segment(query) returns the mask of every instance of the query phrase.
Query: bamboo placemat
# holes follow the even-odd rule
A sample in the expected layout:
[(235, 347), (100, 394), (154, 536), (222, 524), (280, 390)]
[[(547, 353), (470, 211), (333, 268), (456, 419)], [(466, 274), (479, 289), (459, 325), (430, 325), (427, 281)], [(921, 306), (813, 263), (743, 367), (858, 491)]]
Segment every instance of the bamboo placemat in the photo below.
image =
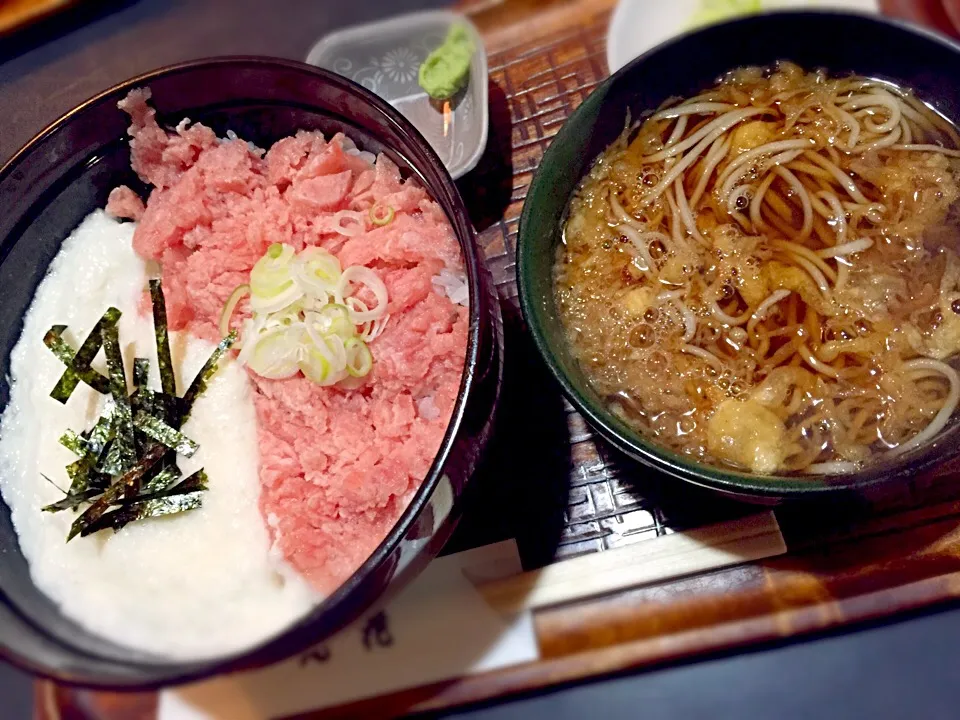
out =
[[(516, 301), (515, 260), (517, 224), (527, 189), (543, 153), (566, 118), (606, 75), (605, 35), (613, 0), (479, 0), (462, 5), (484, 33), (489, 58), (491, 115), (489, 146), (477, 169), (459, 183), (501, 296), (507, 335), (507, 354), (502, 423), (451, 551), (516, 536), (525, 567), (532, 569), (625, 546), (650, 547), (644, 541), (676, 532), (733, 522), (754, 510), (660, 477), (626, 460), (597, 437), (553, 386), (525, 334)], [(557, 607), (533, 604), (542, 661), (362, 701), (324, 715), (378, 717), (419, 709), (442, 708), (707, 652), (829, 628), (960, 597), (960, 508), (955, 471), (945, 467), (939, 474), (917, 478), (893, 496), (878, 498), (870, 508), (796, 507), (776, 511), (790, 553), (784, 557), (712, 571)], [(38, 713), (45, 718), (58, 707), (83, 718), (151, 718), (154, 698), (77, 692), (38, 683)], [(927, 20), (939, 18), (915, 3), (887, 1), (885, 11)], [(519, 592), (508, 585), (487, 590), (493, 602), (511, 606)]]

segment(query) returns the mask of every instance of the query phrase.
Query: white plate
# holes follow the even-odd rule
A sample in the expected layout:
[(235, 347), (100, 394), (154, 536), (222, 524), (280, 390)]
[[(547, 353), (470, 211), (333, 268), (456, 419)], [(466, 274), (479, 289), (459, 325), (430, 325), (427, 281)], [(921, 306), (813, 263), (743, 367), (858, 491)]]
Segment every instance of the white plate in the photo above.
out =
[(753, 12), (758, 5), (763, 10), (773, 10), (807, 8), (820, 8), (845, 9), (862, 12), (879, 12), (878, 0), (620, 0), (612, 16), (608, 31), (607, 60), (610, 72), (614, 72), (645, 52), (674, 36), (692, 29), (698, 24), (698, 16), (706, 8), (722, 6), (729, 9), (728, 17)]
[[(441, 10), (407, 14), (338, 31), (323, 38), (312, 47), (305, 62), (336, 72), (362, 85), (388, 102), (411, 121), (432, 146), (453, 177), (457, 179), (475, 167), (487, 145), (488, 125), (488, 71), (486, 55), (482, 40), (475, 26), (461, 14)], [(468, 85), (447, 117), (434, 106), (418, 83), (418, 69), (428, 54), (442, 43), (451, 25), (458, 22), (467, 26), (474, 38), (476, 50), (472, 59)]]

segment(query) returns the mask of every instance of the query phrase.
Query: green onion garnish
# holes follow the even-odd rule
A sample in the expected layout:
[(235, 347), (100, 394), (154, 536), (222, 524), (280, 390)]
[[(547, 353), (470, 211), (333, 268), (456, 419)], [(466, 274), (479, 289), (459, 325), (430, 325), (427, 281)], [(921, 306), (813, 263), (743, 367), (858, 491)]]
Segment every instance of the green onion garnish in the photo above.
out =
[(392, 222), (395, 216), (395, 211), (393, 207), (389, 205), (378, 205), (373, 206), (369, 212), (370, 219), (373, 224), (379, 226), (384, 226)]

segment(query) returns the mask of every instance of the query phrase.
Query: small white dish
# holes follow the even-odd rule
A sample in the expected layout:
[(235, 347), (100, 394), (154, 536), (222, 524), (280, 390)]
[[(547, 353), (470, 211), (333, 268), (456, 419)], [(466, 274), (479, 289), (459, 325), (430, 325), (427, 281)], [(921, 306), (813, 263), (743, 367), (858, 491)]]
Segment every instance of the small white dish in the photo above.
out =
[(694, 29), (699, 23), (697, 17), (709, 9), (723, 7), (727, 18), (758, 11), (794, 9), (843, 9), (862, 12), (879, 12), (878, 0), (669, 0), (620, 0), (613, 12), (608, 30), (607, 47), (607, 60), (609, 69), (612, 74), (639, 56), (675, 35)]
[[(387, 101), (411, 121), (429, 142), (454, 178), (459, 178), (475, 167), (486, 147), (488, 132), (488, 70), (486, 53), (477, 28), (465, 16), (449, 11), (427, 11), (402, 15), (337, 31), (323, 38), (312, 47), (306, 59), (307, 63), (330, 70), (358, 83)], [(418, 83), (419, 68), (429, 53), (442, 44), (451, 26), (459, 22), (467, 26), (474, 37), (476, 50), (472, 59), (468, 84), (451, 102), (446, 111), (435, 106)]]

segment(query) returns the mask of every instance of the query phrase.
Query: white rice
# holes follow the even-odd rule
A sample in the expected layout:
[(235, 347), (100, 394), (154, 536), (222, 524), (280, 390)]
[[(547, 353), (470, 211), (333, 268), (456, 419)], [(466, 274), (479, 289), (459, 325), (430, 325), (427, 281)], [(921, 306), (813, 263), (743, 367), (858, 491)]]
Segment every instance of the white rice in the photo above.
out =
[[(225, 138), (217, 138), (218, 143), (230, 142), (240, 140), (240, 139), (236, 132), (231, 129), (228, 129), (225, 134)], [(265, 150), (257, 146), (251, 141), (245, 141), (251, 153), (262, 157), (265, 154)], [(182, 127), (185, 127), (183, 120), (177, 128), (177, 131), (180, 132)]]
[(444, 268), (437, 275), (432, 278), (432, 283), (438, 292), (447, 296), (452, 302), (463, 306), (467, 306), (469, 302), (469, 291), (467, 281), (465, 274), (457, 272)]
[(417, 401), (418, 413), (423, 419), (430, 421), (438, 419), (440, 416), (440, 411), (432, 395), (427, 395)]
[[(91, 426), (103, 409), (104, 397), (82, 384), (65, 406), (48, 397), (64, 367), (41, 342), (44, 334), (53, 324), (68, 324), (73, 344), (86, 335), (106, 308), (113, 304), (124, 312), (119, 328), (128, 373), (134, 356), (151, 358), (151, 384), (159, 388), (152, 322), (136, 312), (147, 279), (145, 263), (132, 250), (133, 224), (119, 224), (98, 210), (86, 219), (66, 241), (40, 287), (25, 320), (24, 334), (11, 355), (11, 399), (0, 421), (0, 490), (9, 508), (35, 583), (70, 617), (93, 632), (121, 644), (175, 658), (198, 659), (241, 650), (280, 631), (312, 607), (319, 598), (305, 582), (271, 553), (268, 532), (259, 511), (258, 447), (256, 417), (247, 375), (233, 363), (223, 363), (183, 430), (201, 446), (194, 458), (178, 460), (185, 475), (203, 466), (210, 479), (202, 508), (179, 515), (131, 523), (119, 532), (105, 531), (64, 543), (74, 513), (43, 513), (40, 509), (63, 495), (40, 476), (45, 474), (63, 488), (69, 484), (64, 467), (75, 458), (57, 440), (67, 428), (79, 431)], [(171, 342), (180, 393), (209, 355), (213, 345), (185, 334), (172, 333)]]

